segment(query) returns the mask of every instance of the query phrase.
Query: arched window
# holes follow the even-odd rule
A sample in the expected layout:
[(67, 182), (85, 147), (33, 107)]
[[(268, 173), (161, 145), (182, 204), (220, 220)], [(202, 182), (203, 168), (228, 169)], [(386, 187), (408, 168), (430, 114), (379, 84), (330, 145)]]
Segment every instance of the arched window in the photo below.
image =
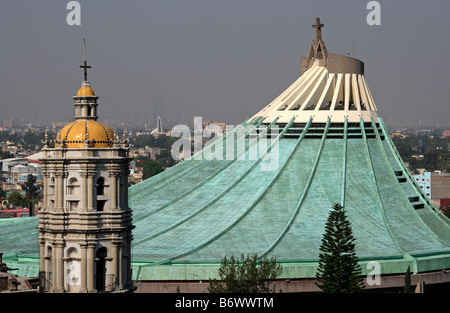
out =
[(67, 187), (67, 194), (70, 195), (77, 195), (79, 192), (80, 185), (78, 184), (78, 180), (74, 177), (73, 177), (69, 179)]
[(52, 283), (52, 248), (50, 245), (45, 248), (44, 263), (44, 271), (40, 273), (40, 284), (44, 291), (50, 291), (50, 290)]
[(106, 264), (107, 250), (105, 247), (101, 247), (97, 250), (96, 254), (95, 263), (95, 269), (96, 273), (95, 278), (96, 278), (95, 282), (95, 286), (98, 292), (105, 291), (106, 271)]

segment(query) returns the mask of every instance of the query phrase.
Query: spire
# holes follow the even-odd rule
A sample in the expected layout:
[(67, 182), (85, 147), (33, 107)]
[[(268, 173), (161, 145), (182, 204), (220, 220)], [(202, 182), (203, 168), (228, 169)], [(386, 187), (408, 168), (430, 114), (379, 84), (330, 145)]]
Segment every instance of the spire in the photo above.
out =
[(84, 65), (79, 65), (81, 66), (79, 67), (84, 69), (84, 81), (87, 81), (87, 68), (91, 68), (91, 66), (87, 65), (86, 54), (86, 48), (85, 37), (83, 40), (84, 59)]
[(308, 69), (313, 66), (313, 65), (317, 60), (321, 66), (327, 66), (328, 62), (328, 52), (324, 42), (322, 38), (321, 28), (325, 25), (321, 23), (320, 18), (317, 17), (314, 24), (312, 26), (315, 30), (315, 36), (310, 45), (308, 53), (306, 57), (302, 57), (301, 64), (301, 73), (305, 72)]
[(79, 67), (84, 69), (84, 79), (81, 84), (81, 88), (77, 92), (76, 96), (73, 97), (75, 101), (74, 105), (75, 107), (75, 119), (78, 120), (80, 119), (85, 120), (97, 120), (97, 100), (98, 98), (91, 87), (90, 83), (87, 79), (87, 69), (92, 67), (89, 65), (87, 65), (86, 54), (86, 46), (85, 39), (83, 39), (84, 60), (84, 64), (79, 66)]
[(326, 64), (326, 60), (328, 56), (328, 53), (325, 44), (322, 39), (321, 29), (325, 25), (320, 23), (320, 18), (317, 17), (315, 20), (315, 24), (311, 26), (316, 29), (315, 30), (315, 37), (311, 44), (310, 49), (309, 58), (312, 58), (321, 60), (325, 60), (325, 64)]

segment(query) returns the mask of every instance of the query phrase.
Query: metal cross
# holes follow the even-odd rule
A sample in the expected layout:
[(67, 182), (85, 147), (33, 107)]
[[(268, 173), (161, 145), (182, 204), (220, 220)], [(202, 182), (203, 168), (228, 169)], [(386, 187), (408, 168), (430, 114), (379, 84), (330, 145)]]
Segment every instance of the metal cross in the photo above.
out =
[(91, 66), (87, 65), (86, 56), (86, 46), (85, 39), (83, 39), (84, 55), (84, 65), (79, 65), (81, 66), (79, 67), (84, 69), (84, 81), (87, 81), (87, 68), (91, 68)]

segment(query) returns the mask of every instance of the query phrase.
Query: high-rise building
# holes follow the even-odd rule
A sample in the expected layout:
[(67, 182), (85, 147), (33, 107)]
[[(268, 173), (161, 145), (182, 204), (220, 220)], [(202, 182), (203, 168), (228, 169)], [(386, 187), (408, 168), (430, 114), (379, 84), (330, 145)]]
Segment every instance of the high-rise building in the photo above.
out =
[(155, 125), (155, 128), (159, 127), (158, 126), (158, 119), (161, 119), (164, 123), (166, 120), (165, 106), (163, 98), (159, 97), (155, 99), (153, 105), (153, 119), (152, 124)]

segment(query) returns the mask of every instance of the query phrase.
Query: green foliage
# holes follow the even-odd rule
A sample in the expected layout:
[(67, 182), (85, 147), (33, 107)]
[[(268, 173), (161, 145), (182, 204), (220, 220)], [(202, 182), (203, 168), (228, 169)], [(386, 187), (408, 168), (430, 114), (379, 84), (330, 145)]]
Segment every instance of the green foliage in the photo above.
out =
[(214, 293), (271, 293), (275, 292), (275, 286), (270, 281), (275, 279), (282, 273), (282, 266), (276, 262), (276, 258), (269, 258), (265, 257), (259, 261), (257, 255), (245, 256), (242, 254), (239, 260), (232, 255), (230, 258), (224, 257), (221, 262), (221, 266), (219, 270), (219, 274), (220, 280), (212, 279), (208, 288), (209, 292)]
[(19, 191), (15, 190), (14, 190), (7, 196), (8, 204), (9, 204), (16, 207), (20, 207), (24, 205), (25, 200)]
[(147, 158), (146, 158), (143, 163), (143, 178), (144, 180), (149, 178), (165, 170), (164, 169), (158, 162), (157, 162), (151, 159)]
[[(450, 142), (450, 138), (440, 138), (440, 133), (436, 132), (429, 135), (419, 134), (421, 135), (410, 135), (404, 138), (396, 137), (392, 139), (400, 155), (405, 162), (410, 162), (410, 167), (413, 171), (418, 168), (424, 168), (428, 171), (443, 170), (450, 172), (450, 153), (448, 149)], [(412, 154), (421, 154), (425, 157), (421, 159), (412, 158)]]
[(27, 180), (24, 185), (27, 197), (32, 197), (37, 195), (36, 177), (31, 174), (29, 174), (27, 178)]
[(336, 203), (333, 207), (329, 214), (321, 244), (319, 258), (319, 264), (316, 276), (318, 281), (317, 285), (324, 293), (352, 293), (362, 291), (363, 285), (361, 275), (361, 269), (357, 262), (357, 257), (355, 251), (355, 240), (353, 236), (350, 223), (347, 219), (344, 209), (340, 204)]
[(169, 137), (165, 135), (161, 135), (157, 137), (154, 136), (149, 134), (150, 135), (142, 135), (136, 136), (130, 139), (132, 144), (137, 148), (149, 146), (150, 147), (157, 147), (169, 150), (170, 151), (172, 144), (180, 138), (170, 137)]
[(404, 293), (410, 293), (411, 291), (411, 273), (409, 265), (405, 274), (404, 281)]
[(23, 201), (22, 205), (32, 208), (36, 205), (35, 204), (40, 200), (37, 197), (38, 193), (38, 189), (36, 183), (36, 177), (31, 174), (29, 174), (27, 178), (27, 180), (23, 186), (25, 191), (26, 198), (23, 199)]
[(160, 154), (156, 156), (156, 161), (164, 167), (170, 167), (176, 164), (176, 161), (172, 158), (171, 153), (169, 150), (164, 149), (163, 151), (162, 149)]
[(4, 190), (0, 187), (0, 200), (4, 200), (2, 199), (6, 198), (6, 191)]
[[(9, 141), (13, 142), (16, 145), (21, 145), (22, 148), (26, 149), (33, 150), (37, 148), (42, 148), (43, 144), (41, 143), (45, 136), (45, 131), (39, 131), (35, 132), (35, 131), (28, 130), (24, 132), (14, 132), (6, 131), (0, 132), (0, 142)], [(56, 134), (52, 131), (48, 131), (48, 138), (55, 138)], [(2, 154), (2, 158), (12, 157), (10, 156), (3, 156)]]
[(13, 154), (12, 154), (7, 151), (3, 151), (1, 147), (0, 149), (0, 159), (5, 159), (14, 157), (13, 156)]

